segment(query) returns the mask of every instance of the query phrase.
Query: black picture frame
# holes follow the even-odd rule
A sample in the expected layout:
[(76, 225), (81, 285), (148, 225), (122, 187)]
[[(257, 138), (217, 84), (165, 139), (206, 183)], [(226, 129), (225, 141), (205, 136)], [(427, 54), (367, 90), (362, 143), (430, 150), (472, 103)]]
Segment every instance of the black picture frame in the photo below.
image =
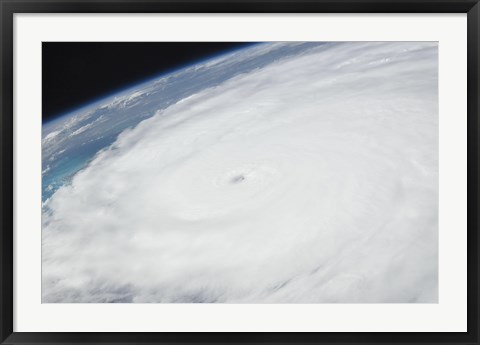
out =
[[(479, 335), (479, 292), (479, 270), (478, 201), (479, 175), (478, 171), (479, 151), (479, 72), (479, 28), (480, 6), (478, 0), (246, 0), (166, 0), (37, 0), (0, 0), (1, 24), (1, 90), (0, 97), (1, 111), (0, 124), (1, 130), (0, 153), (1, 199), (0, 216), (2, 228), (0, 234), (0, 276), (1, 282), (0, 315), (0, 341), (4, 344), (163, 344), (205, 344), (220, 343), (224, 344), (243, 343), (258, 344), (269, 343), (366, 344), (480, 344)], [(18, 13), (158, 13), (343, 13), (467, 13), (468, 69), (468, 139), (468, 246), (468, 282), (468, 331), (464, 333), (444, 332), (437, 333), (427, 332), (374, 333), (368, 332), (334, 333), (330, 332), (308, 333), (152, 333), (82, 333), (44, 332), (31, 333), (13, 332), (13, 247), (13, 209), (15, 196), (13, 190), (14, 171), (13, 66), (13, 14)]]

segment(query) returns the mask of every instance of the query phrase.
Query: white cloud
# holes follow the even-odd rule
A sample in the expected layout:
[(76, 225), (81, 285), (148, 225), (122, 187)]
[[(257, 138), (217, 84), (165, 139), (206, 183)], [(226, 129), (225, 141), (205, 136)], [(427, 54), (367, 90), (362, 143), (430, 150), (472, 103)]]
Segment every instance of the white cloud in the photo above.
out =
[(98, 154), (88, 167), (77, 174), (70, 185), (60, 188), (46, 204), (43, 219), (43, 302), (210, 302), (255, 303), (364, 302), (437, 302), (438, 132), (437, 43), (347, 43), (274, 63), (262, 69), (237, 76), (217, 87), (205, 90), (160, 112), (121, 134), (111, 147)]
[(142, 90), (138, 91), (133, 91), (129, 94), (116, 97), (109, 103), (104, 106), (112, 110), (130, 107), (131, 106), (138, 100), (138, 98), (146, 94), (146, 91)]
[(85, 125), (74, 131), (70, 134), (70, 137), (72, 137), (82, 133), (93, 126), (95, 122), (93, 122), (86, 125)]
[(43, 140), (43, 144), (45, 144), (45, 143), (50, 141), (54, 139), (61, 133), (61, 130), (57, 130), (59, 131), (54, 131), (45, 136), (45, 138)]

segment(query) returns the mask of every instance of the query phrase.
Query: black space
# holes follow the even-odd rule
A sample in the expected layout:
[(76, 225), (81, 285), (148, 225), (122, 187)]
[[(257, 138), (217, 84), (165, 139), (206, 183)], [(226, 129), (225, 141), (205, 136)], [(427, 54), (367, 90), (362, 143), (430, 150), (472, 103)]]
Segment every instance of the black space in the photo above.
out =
[(203, 43), (177, 42), (173, 43), (161, 42), (44, 42), (42, 46), (42, 119), (46, 121), (118, 91), (155, 76), (212, 56), (248, 45), (249, 43)]

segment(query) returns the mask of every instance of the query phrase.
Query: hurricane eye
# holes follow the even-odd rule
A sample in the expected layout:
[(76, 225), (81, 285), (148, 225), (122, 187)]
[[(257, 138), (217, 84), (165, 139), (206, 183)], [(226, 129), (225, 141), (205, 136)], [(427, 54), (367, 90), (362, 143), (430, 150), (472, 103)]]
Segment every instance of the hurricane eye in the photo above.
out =
[(234, 184), (240, 183), (245, 180), (245, 176), (241, 174), (235, 176), (231, 179), (231, 183)]

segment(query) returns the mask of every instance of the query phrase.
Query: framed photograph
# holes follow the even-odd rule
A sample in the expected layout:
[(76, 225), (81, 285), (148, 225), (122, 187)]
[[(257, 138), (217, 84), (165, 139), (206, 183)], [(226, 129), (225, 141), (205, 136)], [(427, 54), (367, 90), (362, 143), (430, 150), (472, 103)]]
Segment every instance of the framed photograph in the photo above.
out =
[(1, 319), (0, 340), (2, 344), (282, 343), (353, 344), (391, 343), (414, 344), (479, 344), (478, 204), (479, 32), (480, 5), (477, 0), (415, 1), (160, 1), (17, 1), (1, 0), (1, 24)]

